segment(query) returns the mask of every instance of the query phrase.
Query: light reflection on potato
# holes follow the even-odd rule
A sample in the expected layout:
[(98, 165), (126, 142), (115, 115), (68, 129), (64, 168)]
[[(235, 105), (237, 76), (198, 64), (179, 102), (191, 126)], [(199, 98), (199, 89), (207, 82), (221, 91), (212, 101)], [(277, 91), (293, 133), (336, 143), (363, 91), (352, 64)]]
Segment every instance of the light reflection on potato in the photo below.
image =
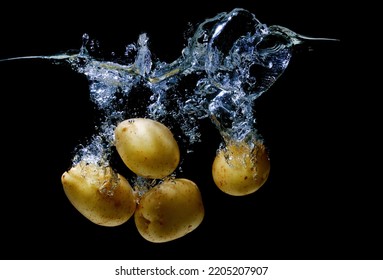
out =
[(109, 226), (109, 227), (121, 225), (131, 218), (136, 208), (136, 202), (133, 190), (128, 181), (122, 176), (116, 173), (109, 167), (104, 167), (94, 164), (88, 164), (84, 162), (80, 162), (68, 171), (63, 173), (61, 179), (64, 191), (69, 200), (72, 204), (81, 214), (94, 223), (103, 226)]
[(243, 143), (232, 142), (227, 145), (225, 149), (220, 149), (215, 157), (212, 168), (213, 180), (219, 189), (228, 194), (235, 196), (241, 196), (253, 193), (259, 189), (267, 180), (270, 170), (270, 163), (268, 154), (263, 143), (259, 142), (254, 143), (254, 147), (250, 147), (250, 145)]
[(115, 130), (115, 147), (121, 158), (128, 168), (138, 175), (142, 177), (154, 179), (161, 179), (169, 175), (174, 172), (178, 165), (180, 160), (180, 152), (179, 147), (172, 133), (168, 127), (157, 121), (151, 119), (141, 118), (133, 118), (125, 120), (118, 124)]
[(200, 191), (196, 184), (192, 181), (182, 178), (170, 179), (165, 181), (154, 187), (144, 194), (141, 198), (134, 215), (136, 227), (141, 235), (148, 241), (156, 243), (166, 242), (174, 240), (184, 236), (198, 227), (201, 223), (204, 217), (204, 208)]

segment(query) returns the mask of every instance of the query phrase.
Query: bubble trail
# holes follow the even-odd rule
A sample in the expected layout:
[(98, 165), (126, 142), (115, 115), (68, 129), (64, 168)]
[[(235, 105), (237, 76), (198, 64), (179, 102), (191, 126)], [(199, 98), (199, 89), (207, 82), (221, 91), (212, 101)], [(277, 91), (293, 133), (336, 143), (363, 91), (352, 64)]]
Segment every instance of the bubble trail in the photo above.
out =
[[(113, 131), (117, 123), (127, 117), (135, 116), (136, 109), (129, 107), (129, 95), (138, 89), (145, 89), (150, 92), (150, 97), (145, 109), (144, 116), (158, 120), (172, 119), (177, 123), (187, 146), (200, 141), (200, 120), (208, 117), (217, 128), (224, 142), (231, 141), (252, 141), (262, 139), (255, 126), (255, 118), (253, 110), (253, 102), (273, 85), (288, 66), (295, 47), (313, 41), (336, 41), (336, 39), (322, 38), (312, 38), (300, 35), (284, 27), (277, 25), (268, 26), (260, 22), (253, 13), (241, 8), (236, 8), (229, 12), (223, 12), (204, 21), (195, 28), (194, 35), (188, 38), (186, 47), (182, 51), (180, 57), (171, 63), (153, 61), (148, 44), (149, 39), (145, 33), (140, 34), (137, 42), (127, 45), (124, 60), (131, 62), (126, 64), (98, 59), (92, 53), (92, 41), (87, 34), (83, 34), (83, 43), (78, 53), (66, 53), (50, 56), (28, 56), (4, 59), (0, 61), (23, 59), (47, 59), (59, 63), (69, 63), (73, 70), (86, 76), (89, 82), (90, 98), (99, 110), (102, 116), (98, 130), (88, 144), (79, 146), (73, 160), (74, 164), (82, 160), (107, 166), (113, 144)], [(182, 85), (186, 79), (187, 86)]]

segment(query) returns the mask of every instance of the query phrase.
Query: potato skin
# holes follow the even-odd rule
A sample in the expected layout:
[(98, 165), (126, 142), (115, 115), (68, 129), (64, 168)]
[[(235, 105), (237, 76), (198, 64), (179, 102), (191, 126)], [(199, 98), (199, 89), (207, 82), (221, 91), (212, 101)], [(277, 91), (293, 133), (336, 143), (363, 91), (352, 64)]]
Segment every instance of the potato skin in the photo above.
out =
[(265, 183), (269, 175), (270, 169), (270, 161), (264, 145), (260, 142), (256, 142), (253, 149), (248, 144), (232, 142), (227, 145), (225, 149), (220, 149), (217, 154), (213, 162), (212, 169), (213, 180), (218, 188), (229, 195), (238, 196), (244, 196), (255, 192)]
[(137, 229), (143, 238), (154, 243), (161, 243), (174, 240), (184, 236), (197, 228), (203, 220), (205, 212), (200, 191), (195, 183), (187, 179), (181, 178), (167, 180), (154, 187), (142, 196), (138, 205), (134, 216)]
[(115, 127), (115, 147), (122, 160), (128, 168), (136, 174), (142, 177), (154, 179), (161, 179), (169, 175), (174, 172), (178, 165), (180, 160), (180, 152), (178, 144), (169, 128), (157, 121), (151, 119), (141, 118), (133, 118), (122, 121)]
[(92, 222), (98, 225), (110, 227), (121, 225), (130, 219), (133, 215), (136, 208), (136, 199), (132, 188), (127, 180), (119, 174), (117, 174), (109, 167), (102, 167), (95, 164), (89, 164), (80, 162), (68, 171), (63, 173), (61, 179), (64, 191), (72, 205), (84, 216)]

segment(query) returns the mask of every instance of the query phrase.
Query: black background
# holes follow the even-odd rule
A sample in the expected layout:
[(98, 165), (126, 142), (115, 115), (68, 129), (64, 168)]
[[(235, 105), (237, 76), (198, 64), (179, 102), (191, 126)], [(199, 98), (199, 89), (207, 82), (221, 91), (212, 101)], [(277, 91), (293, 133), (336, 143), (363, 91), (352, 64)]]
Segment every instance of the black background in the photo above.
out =
[(2, 185), (0, 190), (1, 242), (0, 259), (360, 259), (381, 258), (382, 243), (378, 220), (380, 216), (373, 185), (367, 179), (371, 176), (364, 170), (370, 162), (364, 156), (366, 147), (360, 142), (363, 134), (352, 86), (351, 67), (346, 61), (348, 49), (346, 9), (328, 1), (298, 3), (267, 1), (207, 1), (136, 3), (117, 4), (112, 1), (86, 5), (65, 2), (57, 6), (22, 5), (3, 9), (0, 28), (0, 59), (28, 55), (49, 55), (80, 47), (82, 34), (86, 33), (100, 42), (101, 48), (107, 52), (122, 52), (127, 44), (136, 42), (139, 34), (146, 31), (150, 40), (150, 49), (162, 61), (170, 62), (178, 57), (185, 44), (184, 34), (190, 23), (194, 25), (218, 13), (241, 7), (253, 12), (260, 21), (268, 25), (279, 24), (306, 36), (337, 38), (341, 42), (317, 45), (312, 51), (295, 53), (286, 71), (270, 90), (260, 97), (255, 104), (258, 128), (270, 152), (271, 170), (269, 180), (258, 192), (245, 197), (231, 197), (219, 191), (211, 179), (211, 166), (218, 143), (218, 135), (207, 125), (202, 144), (195, 146), (195, 153), (184, 156), (184, 175), (198, 184), (202, 193), (206, 210), (205, 220), (196, 230), (184, 237), (168, 243), (156, 244), (145, 241), (138, 233), (132, 219), (120, 227), (110, 228), (98, 226), (88, 221), (75, 210), (64, 194), (60, 180), (61, 174), (69, 168), (74, 147), (93, 132), (93, 106), (89, 100), (88, 82), (86, 78), (67, 67), (40, 60), (31, 60), (0, 62), (2, 145)]

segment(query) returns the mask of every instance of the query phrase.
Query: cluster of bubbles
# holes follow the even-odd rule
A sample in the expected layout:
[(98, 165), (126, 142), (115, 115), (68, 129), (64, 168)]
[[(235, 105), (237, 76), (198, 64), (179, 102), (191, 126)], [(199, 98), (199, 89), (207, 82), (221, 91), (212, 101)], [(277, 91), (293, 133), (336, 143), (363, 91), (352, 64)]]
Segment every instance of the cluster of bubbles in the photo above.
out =
[[(241, 8), (237, 8), (231, 11), (219, 13), (214, 17), (205, 20), (196, 27), (192, 36), (187, 39), (186, 47), (182, 49), (179, 58), (170, 63), (154, 60), (148, 45), (149, 37), (144, 33), (139, 35), (137, 42), (127, 45), (123, 61), (112, 61), (96, 58), (97, 42), (89, 38), (88, 34), (83, 34), (83, 44), (77, 53), (66, 53), (58, 55), (38, 57), (53, 60), (57, 63), (66, 62), (77, 72), (85, 75), (89, 82), (90, 98), (102, 115), (95, 134), (88, 143), (79, 147), (73, 161), (73, 165), (83, 160), (107, 165), (110, 155), (110, 150), (113, 145), (114, 129), (117, 123), (129, 117), (142, 116), (165, 122), (170, 118), (178, 125), (184, 142), (189, 146), (201, 140), (200, 120), (207, 118), (212, 121), (221, 135), (224, 143), (230, 140), (253, 142), (254, 138), (261, 139), (256, 130), (253, 101), (270, 88), (287, 67), (291, 58), (293, 47), (309, 39), (281, 26), (274, 25), (268, 26), (260, 22), (253, 13)], [(142, 99), (143, 108), (131, 107), (129, 101), (132, 92), (140, 92), (135, 98)], [(186, 80), (188, 86), (182, 86)]]

